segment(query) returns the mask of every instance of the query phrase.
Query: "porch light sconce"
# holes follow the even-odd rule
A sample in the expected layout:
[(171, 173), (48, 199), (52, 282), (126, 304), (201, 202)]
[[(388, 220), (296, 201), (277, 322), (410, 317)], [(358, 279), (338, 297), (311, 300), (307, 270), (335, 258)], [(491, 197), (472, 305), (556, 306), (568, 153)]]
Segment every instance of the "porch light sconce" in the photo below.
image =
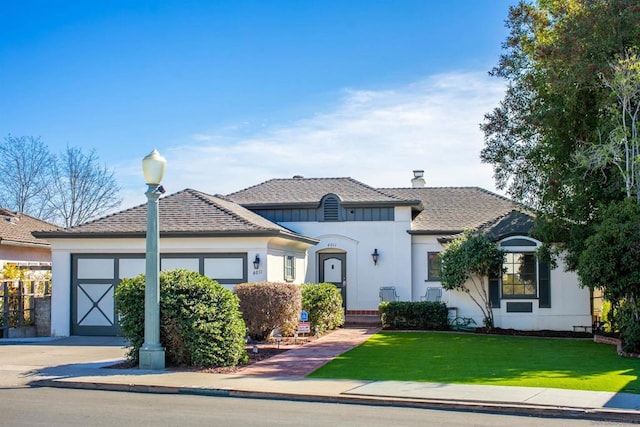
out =
[(253, 262), (254, 269), (259, 269), (260, 263), (260, 259), (258, 254), (257, 253)]
[(377, 265), (378, 260), (380, 255), (377, 249), (377, 247), (371, 255), (375, 266), (376, 265)]

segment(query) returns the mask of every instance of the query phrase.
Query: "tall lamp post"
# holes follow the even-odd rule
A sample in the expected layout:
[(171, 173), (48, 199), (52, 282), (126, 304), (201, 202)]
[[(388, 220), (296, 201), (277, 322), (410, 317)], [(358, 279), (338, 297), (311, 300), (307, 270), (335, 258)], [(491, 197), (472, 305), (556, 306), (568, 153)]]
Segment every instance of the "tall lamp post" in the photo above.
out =
[(160, 195), (165, 192), (160, 183), (164, 174), (166, 161), (155, 149), (143, 159), (142, 166), (144, 177), (148, 187), (145, 194), (148, 200), (147, 209), (146, 254), (145, 309), (144, 341), (139, 353), (139, 369), (165, 370), (165, 351), (160, 342), (160, 309), (159, 304), (160, 300), (159, 271), (159, 227), (158, 202)]

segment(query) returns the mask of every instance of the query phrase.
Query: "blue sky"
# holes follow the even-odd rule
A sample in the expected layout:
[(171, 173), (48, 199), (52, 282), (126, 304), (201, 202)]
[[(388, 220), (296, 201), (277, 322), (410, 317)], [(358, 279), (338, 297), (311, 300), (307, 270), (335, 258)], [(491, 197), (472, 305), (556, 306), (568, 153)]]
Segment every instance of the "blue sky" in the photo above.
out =
[(511, 0), (458, 0), (188, 1), (107, 1), (17, 0), (0, 2), (0, 136), (38, 135), (56, 153), (67, 145), (96, 150), (100, 160), (115, 171), (127, 207), (145, 202), (140, 160), (155, 147), (168, 159), (164, 185), (171, 193), (188, 187), (211, 193), (226, 194), (269, 179), (299, 175), (310, 177), (350, 176), (376, 187), (408, 186), (414, 169), (424, 169), (428, 186), (476, 185), (495, 191), (490, 165), (482, 165), (478, 157), (484, 141), (477, 124), (501, 99), (505, 84), (486, 75), (497, 62), (506, 33), (504, 23)]

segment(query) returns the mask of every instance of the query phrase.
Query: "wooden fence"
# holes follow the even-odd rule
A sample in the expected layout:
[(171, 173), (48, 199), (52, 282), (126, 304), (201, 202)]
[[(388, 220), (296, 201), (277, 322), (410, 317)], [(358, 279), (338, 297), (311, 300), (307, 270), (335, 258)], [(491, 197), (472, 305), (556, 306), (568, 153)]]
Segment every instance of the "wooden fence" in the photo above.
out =
[(51, 286), (50, 281), (36, 280), (6, 280), (0, 282), (0, 305), (2, 315), (2, 319), (0, 323), (0, 337), (7, 337), (10, 329), (15, 328), (31, 327), (35, 326), (36, 317), (35, 314), (35, 298), (51, 296)]

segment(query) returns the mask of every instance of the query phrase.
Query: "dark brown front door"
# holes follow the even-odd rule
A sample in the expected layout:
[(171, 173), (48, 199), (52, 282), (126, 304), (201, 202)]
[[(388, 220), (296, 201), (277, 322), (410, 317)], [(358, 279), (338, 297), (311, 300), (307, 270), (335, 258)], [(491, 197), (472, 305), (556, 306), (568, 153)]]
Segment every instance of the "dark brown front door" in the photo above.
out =
[(319, 281), (322, 283), (332, 283), (341, 291), (343, 302), (343, 307), (346, 308), (347, 304), (346, 298), (347, 294), (346, 289), (346, 253), (321, 253), (319, 256)]

